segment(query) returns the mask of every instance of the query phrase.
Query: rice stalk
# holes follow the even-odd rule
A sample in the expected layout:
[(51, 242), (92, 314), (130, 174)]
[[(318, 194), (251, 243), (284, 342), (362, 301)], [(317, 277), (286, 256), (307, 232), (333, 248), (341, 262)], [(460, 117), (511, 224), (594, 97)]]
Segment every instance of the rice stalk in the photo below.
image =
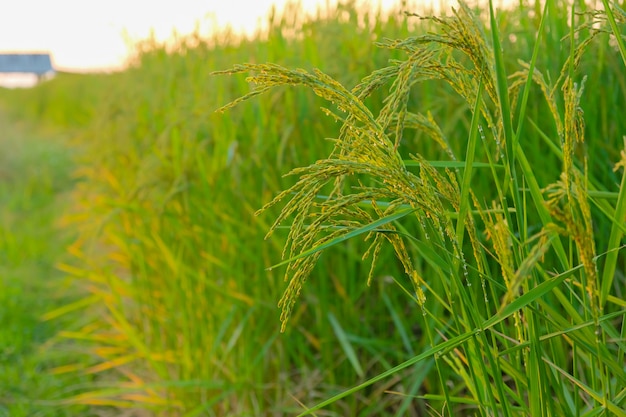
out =
[[(490, 6), (491, 38), (480, 21), (462, 1), (451, 17), (426, 18), (434, 23), (438, 31), (399, 40), (383, 40), (378, 46), (406, 54), (404, 58), (371, 73), (350, 90), (320, 71), (291, 70), (271, 64), (242, 64), (219, 74), (252, 73), (246, 80), (256, 87), (248, 94), (222, 108), (229, 108), (280, 85), (305, 85), (336, 108), (324, 111), (342, 125), (329, 157), (290, 172), (299, 179), (260, 210), (258, 214), (281, 202), (285, 202), (268, 236), (287, 220), (292, 218), (281, 265), (288, 265), (284, 278), (290, 282), (280, 302), (283, 332), (305, 282), (325, 250), (362, 234), (371, 242), (362, 259), (373, 258), (366, 282), (371, 284), (383, 243), (389, 243), (413, 287), (409, 293), (424, 314), (427, 337), (432, 347), (439, 346), (429, 325), (437, 323), (453, 345), (432, 355), (442, 386), (449, 377), (446, 367), (452, 370), (481, 415), (554, 414), (573, 412), (573, 401), (555, 379), (565, 368), (548, 359), (564, 345), (545, 338), (546, 329), (557, 324), (536, 307), (556, 303), (558, 308), (573, 313), (572, 322), (593, 322), (593, 333), (584, 325), (579, 336), (591, 343), (585, 351), (594, 351), (594, 370), (583, 375), (584, 382), (571, 375), (567, 384), (580, 387), (589, 409), (616, 409), (619, 398), (609, 391), (610, 377), (617, 369), (614, 355), (601, 353), (611, 330), (603, 324), (594, 219), (585, 146), (585, 123), (582, 110), (585, 81), (575, 82), (583, 58), (603, 29), (587, 23), (576, 23), (572, 7), (569, 37), (570, 52), (554, 85), (537, 66), (540, 35), (530, 63), (518, 60), (518, 69), (508, 78), (495, 12)], [(415, 86), (435, 81), (444, 81), (464, 100), (472, 117), (463, 170), (438, 169), (420, 154), (407, 150), (412, 162), (403, 156), (407, 130), (419, 130), (452, 161), (460, 161), (450, 142), (424, 103), (411, 97)], [(534, 173), (528, 159), (537, 160), (520, 137), (533, 83), (538, 85), (557, 135), (562, 163), (561, 178), (549, 184)], [(479, 132), (484, 147), (479, 154), (488, 159), (495, 194), (474, 189), (472, 176)], [(309, 409), (301, 415), (308, 414), (401, 369), (396, 368)], [(390, 89), (378, 114), (370, 110), (364, 100), (386, 85)], [(458, 400), (443, 386), (446, 410), (452, 413)], [(574, 368), (583, 359), (578, 347), (564, 340), (572, 350)], [(566, 296), (553, 282), (567, 279), (573, 292)], [(549, 402), (550, 395), (560, 396), (569, 404), (563, 408)], [(450, 315), (442, 321), (429, 311), (442, 308)], [(529, 221), (540, 219), (537, 232), (529, 233)], [(470, 195), (479, 216), (475, 218), (468, 206)], [(482, 282), (480, 293), (471, 288), (476, 277)], [(401, 226), (414, 216), (418, 228)], [(502, 179), (495, 167), (500, 161), (505, 173)], [(546, 270), (556, 268), (558, 278), (551, 278)], [(513, 379), (512, 386), (501, 381), (504, 375)], [(491, 140), (484, 134), (481, 124), (486, 123)], [(470, 249), (464, 243), (465, 232), (470, 236)], [(514, 112), (519, 113), (515, 131), (513, 125)], [(587, 14), (593, 21), (602, 15)], [(435, 295), (435, 288), (445, 290)]]

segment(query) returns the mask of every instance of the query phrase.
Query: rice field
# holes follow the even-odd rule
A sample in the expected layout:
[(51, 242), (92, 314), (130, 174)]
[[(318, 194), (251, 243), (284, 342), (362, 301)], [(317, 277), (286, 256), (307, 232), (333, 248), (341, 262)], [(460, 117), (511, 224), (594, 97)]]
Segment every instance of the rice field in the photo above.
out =
[[(2, 238), (3, 286), (25, 297), (15, 307), (2, 301), (7, 324), (0, 332), (3, 376), (31, 369), (32, 377), (0, 379), (0, 415), (311, 416), (626, 416), (626, 279), (623, 247), (626, 212), (626, 124), (620, 109), (626, 108), (626, 12), (617, 2), (521, 1), (508, 8), (471, 7), (461, 2), (438, 17), (406, 13), (401, 7), (388, 14), (360, 9), (353, 1), (306, 18), (295, 4), (268, 17), (269, 31), (244, 39), (226, 31), (207, 39), (198, 36), (180, 37), (173, 46), (143, 42), (127, 70), (116, 74), (61, 75), (33, 89), (0, 91), (4, 130), (3, 149), (19, 149), (20, 164), (5, 156), (0, 176), (3, 192)], [(14, 334), (41, 328), (42, 333), (17, 344)], [(37, 214), (19, 221), (25, 202)]]

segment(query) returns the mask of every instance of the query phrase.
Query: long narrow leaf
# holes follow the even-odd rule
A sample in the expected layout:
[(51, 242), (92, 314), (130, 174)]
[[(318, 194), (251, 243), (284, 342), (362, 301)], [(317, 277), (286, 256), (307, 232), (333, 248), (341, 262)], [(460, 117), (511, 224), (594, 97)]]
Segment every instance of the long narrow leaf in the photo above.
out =
[(363, 389), (396, 373), (423, 360), (431, 357), (441, 351), (447, 351), (459, 345), (474, 336), (474, 332), (467, 332), (443, 342), (404, 362), (358, 385), (332, 397), (320, 403), (298, 415), (298, 417), (309, 415), (315, 411), (322, 409), (324, 407)]
[[(427, 161), (430, 165), (436, 168), (466, 168), (469, 161)], [(500, 168), (504, 168), (503, 164), (491, 164), (483, 162), (472, 162), (472, 166), (475, 168), (489, 168), (493, 167)], [(404, 165), (408, 167), (413, 166), (420, 166), (421, 162), (413, 160), (403, 160)]]
[(359, 228), (353, 230), (343, 235), (317, 246), (303, 252), (268, 268), (270, 270), (290, 263), (298, 259), (306, 257), (333, 246), (357, 236), (373, 231), (381, 226), (404, 217), (416, 211), (416, 209), (411, 208), (407, 208), (387, 216), (381, 218), (371, 223)]
[(470, 184), (473, 172), (475, 152), (478, 134), (478, 122), (480, 118), (480, 114), (482, 102), (483, 84), (482, 78), (479, 83), (478, 91), (476, 96), (476, 100), (473, 111), (469, 137), (466, 153), (466, 164), (462, 179), (460, 202), (459, 216), (456, 229), (457, 239), (459, 247), (463, 246), (464, 233), (465, 229), (465, 222), (469, 207)]
[(328, 318), (330, 322), (334, 332), (348, 360), (359, 377), (364, 377), (364, 372), (361, 366), (355, 351), (347, 336), (345, 332), (336, 318), (332, 313), (328, 313)]
[(446, 352), (460, 345), (472, 337), (478, 332), (488, 329), (508, 318), (515, 312), (531, 303), (549, 292), (564, 281), (563, 280), (570, 274), (564, 274), (544, 282), (518, 298), (508, 305), (497, 314), (483, 323), (482, 328), (470, 331), (449, 339), (398, 365), (358, 385), (332, 397), (320, 403), (300, 414), (298, 417), (309, 415), (313, 412), (361, 390), (402, 370), (421, 361), (433, 356), (439, 352)]

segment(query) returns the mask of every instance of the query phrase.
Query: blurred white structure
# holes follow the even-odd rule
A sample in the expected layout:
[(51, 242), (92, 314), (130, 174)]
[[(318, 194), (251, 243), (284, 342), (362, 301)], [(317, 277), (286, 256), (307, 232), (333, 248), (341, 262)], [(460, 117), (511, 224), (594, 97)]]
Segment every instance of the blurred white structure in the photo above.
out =
[(47, 53), (0, 53), (0, 86), (9, 87), (29, 87), (44, 79), (54, 76), (55, 72), (50, 55)]

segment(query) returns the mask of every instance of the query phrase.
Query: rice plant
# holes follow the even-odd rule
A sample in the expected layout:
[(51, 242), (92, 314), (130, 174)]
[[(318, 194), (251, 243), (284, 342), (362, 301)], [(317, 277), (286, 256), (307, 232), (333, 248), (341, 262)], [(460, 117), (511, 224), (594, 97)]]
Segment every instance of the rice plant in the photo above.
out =
[[(102, 79), (107, 91), (91, 124), (76, 135), (79, 180), (72, 194), (72, 209), (65, 217), (65, 224), (77, 230), (80, 237), (67, 249), (73, 258), (58, 265), (87, 294), (81, 305), (91, 320), (76, 332), (62, 332), (62, 336), (81, 343), (90, 359), (65, 370), (98, 376), (98, 384), (85, 387), (67, 398), (66, 402), (164, 415), (290, 415), (303, 397), (315, 401), (350, 385), (356, 371), (361, 379), (403, 356), (396, 348), (402, 339), (392, 331), (403, 319), (380, 318), (354, 331), (366, 316), (355, 305), (369, 305), (374, 298), (358, 282), (357, 248), (350, 248), (326, 261), (332, 275), (355, 277), (351, 280), (319, 281), (318, 287), (310, 286), (309, 299), (300, 303), (287, 338), (280, 335), (273, 303), (283, 289), (278, 275), (263, 270), (280, 252), (279, 240), (262, 241), (267, 225), (253, 214), (275, 191), (290, 184), (280, 176), (282, 168), (323, 156), (331, 148), (324, 140), (311, 145), (313, 133), (336, 129), (332, 120), (308, 118), (309, 110), (322, 103), (304, 92), (278, 91), (259, 103), (225, 118), (212, 112), (227, 99), (247, 90), (244, 80), (207, 77), (208, 72), (245, 60), (265, 61), (287, 55), (288, 59), (316, 66), (338, 54), (369, 61), (356, 67), (358, 77), (391, 57), (383, 51), (371, 59), (372, 45), (352, 53), (349, 49), (356, 38), (370, 45), (372, 29), (359, 26), (357, 14), (347, 20), (334, 15), (301, 23), (305, 39), (290, 38), (292, 15), (272, 17), (271, 37), (249, 39), (181, 39), (176, 49), (150, 43), (141, 46), (133, 66), (126, 72)], [(375, 413), (387, 403), (356, 396), (340, 404), (339, 411), (362, 405)], [(398, 312), (401, 293), (388, 292), (378, 310)], [(380, 19), (375, 24), (387, 27), (386, 33), (406, 34), (402, 21)], [(343, 360), (343, 352), (368, 352), (368, 361), (357, 360)], [(336, 303), (327, 294), (340, 293), (343, 303)], [(328, 42), (340, 34), (344, 42)], [(327, 42), (329, 47), (319, 51), (317, 46)], [(286, 52), (301, 51), (298, 57)], [(368, 315), (382, 317), (373, 310)], [(349, 73), (346, 82), (356, 77)]]
[[(63, 358), (47, 381), (82, 381), (53, 390), (54, 404), (26, 403), (30, 414), (74, 415), (80, 409), (103, 415), (229, 416), (334, 415), (624, 415), (624, 218), (623, 156), (626, 121), (618, 112), (626, 106), (623, 35), (625, 13), (616, 5), (561, 1), (522, 2), (505, 9), (471, 8), (462, 3), (445, 17), (374, 13), (348, 1), (309, 18), (294, 4), (268, 17), (268, 30), (243, 39), (227, 31), (206, 39), (194, 34), (166, 47), (149, 41), (140, 46), (128, 71), (109, 75), (62, 75), (29, 91), (0, 91), (7, 110), (74, 139), (57, 153), (76, 156), (73, 189), (63, 195), (65, 213), (57, 221), (75, 240), (45, 255), (84, 296), (44, 315), (62, 330), (52, 340)], [(30, 227), (13, 227), (5, 236), (25, 244), (5, 246), (16, 260), (22, 247), (44, 248), (43, 240), (28, 235)], [(213, 111), (238, 96), (255, 99), (222, 115)], [(9, 153), (3, 172), (15, 175)], [(36, 187), (15, 188), (27, 198)], [(223, 76), (246, 72), (255, 89), (241, 76)], [(24, 164), (35, 170), (48, 165)], [(48, 279), (34, 272), (32, 280)]]
[[(263, 207), (258, 215), (278, 204), (283, 206), (267, 236), (289, 221), (283, 260), (271, 269), (285, 266), (288, 285), (280, 301), (282, 330), (288, 329), (294, 309), (316, 264), (327, 253), (358, 237), (368, 244), (361, 258), (370, 260), (370, 274), (362, 277), (364, 286), (377, 279), (380, 252), (389, 244), (405, 276), (393, 278), (422, 316), (419, 328), (429, 345), (406, 361), (318, 404), (305, 404), (301, 415), (308, 415), (397, 374), (416, 364), (433, 367), (435, 382), (415, 396), (443, 415), (465, 414), (486, 415), (626, 415), (626, 385), (623, 290), (624, 286), (622, 243), (625, 213), (623, 184), (607, 181), (606, 171), (623, 169), (626, 155), (588, 155), (598, 137), (588, 137), (583, 108), (588, 92), (581, 63), (592, 48), (600, 48), (615, 61), (625, 57), (622, 29), (625, 15), (617, 5), (604, 4), (604, 10), (593, 10), (580, 3), (570, 4), (564, 25), (552, 1), (533, 8), (537, 30), (528, 57), (507, 56), (505, 33), (498, 29), (506, 20), (490, 6), (483, 20), (462, 1), (450, 17), (423, 17), (437, 27), (434, 31), (401, 39), (386, 39), (377, 46), (405, 54), (349, 88), (319, 70), (292, 69), (273, 64), (243, 64), (213, 74), (251, 73), (247, 79), (256, 88), (220, 110), (224, 110), (283, 85), (305, 86), (330, 104), (323, 111), (342, 126), (327, 157), (290, 172), (297, 180)], [(419, 85), (444, 82), (460, 99), (469, 121), (467, 128), (444, 134), (445, 117), (436, 118), (412, 92)], [(557, 74), (541, 67), (540, 54), (554, 32), (567, 28), (559, 42), (568, 52)], [(421, 148), (440, 158), (434, 161), (411, 147), (410, 134), (420, 132)], [(373, 109), (367, 100), (380, 89), (387, 89), (381, 109)], [(622, 137), (606, 138), (612, 144), (621, 143)], [(608, 240), (601, 231), (611, 230)]]

